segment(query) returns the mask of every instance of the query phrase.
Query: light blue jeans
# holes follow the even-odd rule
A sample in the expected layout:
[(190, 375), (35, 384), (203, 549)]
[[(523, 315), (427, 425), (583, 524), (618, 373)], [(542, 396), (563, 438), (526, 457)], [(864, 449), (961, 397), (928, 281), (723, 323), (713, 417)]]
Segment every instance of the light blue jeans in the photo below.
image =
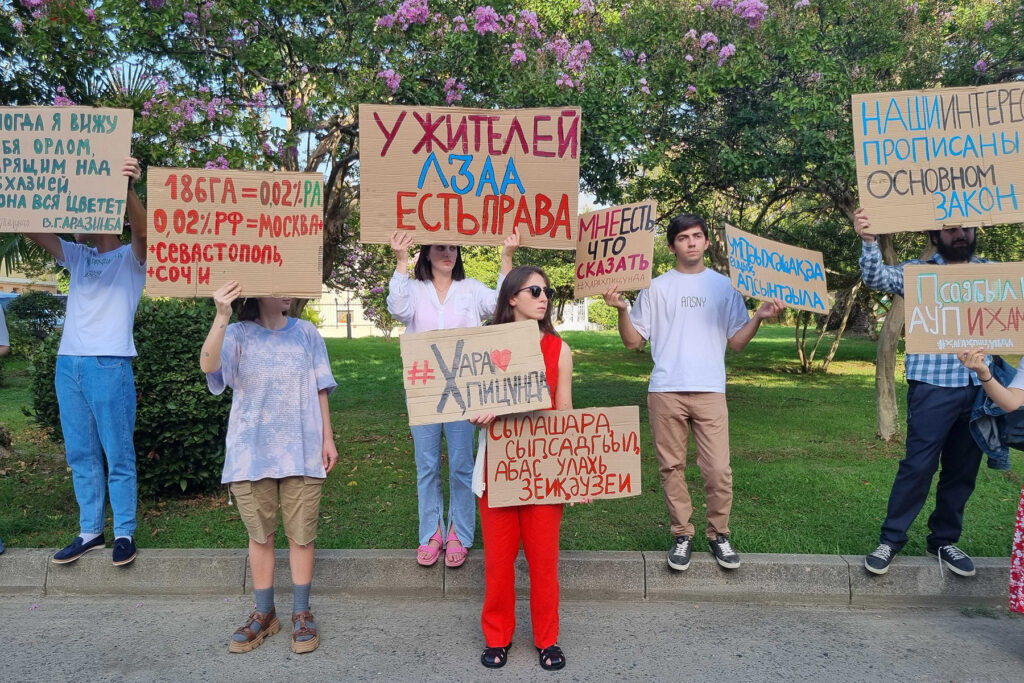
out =
[[(106, 356), (61, 356), (57, 358), (55, 383), (65, 444), (67, 462), (72, 471), (75, 494), (80, 508), (80, 532), (101, 534), (104, 529), (105, 498), (108, 486), (113, 514), (115, 536), (133, 536), (136, 526), (137, 487), (136, 460), (133, 438), (136, 415), (136, 397), (131, 358)], [(109, 475), (104, 476), (104, 453)]]
[[(419, 543), (424, 546), (440, 525), (442, 537), (446, 537), (448, 528), (453, 525), (457, 536), (464, 547), (469, 548), (473, 543), (475, 527), (475, 499), (472, 489), (472, 477), (474, 465), (474, 441), (475, 427), (466, 420), (411, 427), (414, 444), (417, 475), (419, 525)], [(450, 499), (447, 525), (443, 516), (443, 499), (440, 466), (442, 429), (447, 443), (449, 466), (449, 481)]]

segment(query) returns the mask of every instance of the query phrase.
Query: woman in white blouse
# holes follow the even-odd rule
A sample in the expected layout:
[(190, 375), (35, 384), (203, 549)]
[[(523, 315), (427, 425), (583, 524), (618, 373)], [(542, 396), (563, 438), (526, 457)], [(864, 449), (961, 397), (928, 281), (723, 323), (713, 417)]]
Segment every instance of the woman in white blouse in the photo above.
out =
[[(431, 567), (445, 551), (445, 566), (454, 568), (462, 565), (473, 542), (475, 526), (475, 502), (472, 487), (474, 426), (466, 420), (411, 427), (417, 471), (419, 526), (417, 560), (420, 565)], [(396, 270), (391, 279), (387, 302), (389, 313), (405, 326), (408, 333), (477, 326), (493, 314), (498, 293), (477, 280), (466, 277), (460, 249), (457, 245), (424, 245), (415, 264), (413, 278), (408, 277), (409, 249), (414, 240), (409, 232), (395, 231), (390, 241), (397, 258)], [(444, 517), (440, 467), (442, 430), (448, 447), (450, 500), (446, 526)], [(514, 233), (504, 242), (497, 288), (512, 267), (512, 257), (519, 243), (518, 234)]]

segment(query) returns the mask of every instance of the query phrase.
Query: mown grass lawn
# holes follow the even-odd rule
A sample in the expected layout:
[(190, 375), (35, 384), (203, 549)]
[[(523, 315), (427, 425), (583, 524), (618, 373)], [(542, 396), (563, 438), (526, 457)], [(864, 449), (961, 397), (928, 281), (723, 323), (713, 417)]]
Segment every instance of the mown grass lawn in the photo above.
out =
[[(873, 342), (845, 338), (829, 374), (799, 374), (791, 327), (764, 327), (744, 353), (727, 356), (735, 499), (731, 527), (739, 552), (833, 553), (862, 554), (874, 548), (889, 491), (903, 448), (901, 441), (889, 445), (874, 439)], [(327, 342), (339, 387), (330, 400), (341, 462), (329, 478), (323, 495), (318, 546), (324, 548), (412, 548), (417, 544), (415, 471), (411, 439), (405, 418), (398, 341), (337, 339)], [(666, 549), (671, 539), (647, 422), (646, 391), (651, 355), (624, 350), (615, 332), (565, 334), (575, 358), (574, 406), (640, 405), (643, 467), (643, 495), (567, 508), (562, 529), (563, 549)], [(77, 531), (77, 507), (60, 445), (51, 442), (21, 412), (30, 402), (27, 365), (16, 360), (7, 365), (7, 385), (0, 389), (0, 421), (14, 432), (14, 452), (0, 460), (0, 536), (9, 547), (54, 547), (64, 545)], [(187, 498), (140, 499), (138, 539), (141, 547), (245, 547), (246, 536), (236, 511), (224, 492)], [(1008, 556), (1024, 466), (1024, 456), (1014, 450), (1009, 473), (981, 467), (977, 489), (968, 504), (961, 548), (975, 556)], [(930, 501), (914, 526), (906, 553), (923, 555)], [(699, 538), (703, 527), (703, 494), (697, 467), (688, 467)], [(899, 381), (898, 394), (905, 398), (905, 383)], [(283, 532), (278, 534), (278, 545), (286, 545)]]

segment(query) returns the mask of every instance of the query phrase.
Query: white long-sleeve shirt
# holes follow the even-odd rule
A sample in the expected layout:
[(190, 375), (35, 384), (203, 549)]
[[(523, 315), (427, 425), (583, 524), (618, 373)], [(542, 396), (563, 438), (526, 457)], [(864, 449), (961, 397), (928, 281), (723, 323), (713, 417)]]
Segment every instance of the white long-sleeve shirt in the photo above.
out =
[[(417, 280), (396, 271), (390, 280), (387, 304), (389, 313), (406, 326), (406, 333), (412, 333), (455, 328), (480, 326), (481, 320), (492, 316), (497, 302), (497, 291), (472, 278), (453, 281), (443, 304), (438, 298), (437, 291), (431, 281)], [(505, 276), (499, 276), (497, 286), (499, 290)]]

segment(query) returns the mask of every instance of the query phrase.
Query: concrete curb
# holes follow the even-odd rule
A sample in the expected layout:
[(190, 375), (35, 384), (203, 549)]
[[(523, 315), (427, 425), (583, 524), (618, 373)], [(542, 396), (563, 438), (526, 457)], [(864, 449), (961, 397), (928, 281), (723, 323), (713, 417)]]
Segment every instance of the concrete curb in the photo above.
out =
[[(562, 551), (560, 558), (561, 595), (564, 600), (644, 600), (803, 605), (904, 606), (1005, 606), (1007, 598), (1009, 558), (975, 558), (977, 576), (968, 579), (941, 570), (935, 558), (898, 556), (886, 576), (872, 576), (864, 570), (862, 556), (744, 554), (742, 567), (734, 572), (721, 569), (709, 555), (696, 553), (687, 572), (668, 570), (663, 552)], [(89, 553), (71, 565), (56, 565), (48, 561), (53, 549), (8, 549), (0, 558), (0, 594), (24, 592), (63, 595), (176, 595), (243, 594), (252, 591), (245, 549), (142, 549), (134, 563), (120, 568), (112, 566), (110, 550)], [(316, 593), (345, 596), (436, 597), (481, 598), (484, 586), (482, 551), (473, 549), (464, 567), (452, 570), (439, 563), (430, 569), (417, 566), (413, 550), (353, 550), (317, 550), (314, 581)], [(517, 561), (517, 593), (522, 597), (529, 594), (528, 567), (522, 554)], [(288, 591), (287, 551), (278, 551), (277, 586)]]

